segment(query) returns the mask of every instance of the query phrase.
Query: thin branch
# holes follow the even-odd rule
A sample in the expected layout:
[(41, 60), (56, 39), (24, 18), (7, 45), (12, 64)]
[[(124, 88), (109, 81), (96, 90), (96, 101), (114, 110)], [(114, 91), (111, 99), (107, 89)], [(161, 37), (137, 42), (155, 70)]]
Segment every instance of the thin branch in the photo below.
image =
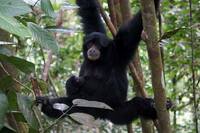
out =
[[(48, 57), (46, 62), (45, 63), (43, 72), (42, 77), (43, 80), (46, 81), (47, 81), (48, 77), (48, 75), (50, 67), (52, 60), (53, 53), (50, 49), (48, 52)], [(62, 25), (63, 21), (63, 12), (64, 11), (60, 10), (58, 15), (56, 19), (56, 26), (59, 27)], [(56, 38), (57, 37), (55, 32), (54, 37)]]
[(33, 7), (35, 7), (40, 0), (38, 0), (34, 3)]
[(39, 131), (43, 133), (44, 131), (44, 130), (41, 120), (37, 114), (36, 109), (35, 110), (34, 105), (32, 109), (34, 116), (35, 116), (37, 121), (38, 121), (40, 127)]
[(114, 25), (112, 23), (107, 15), (104, 11), (102, 5), (99, 3), (101, 3), (100, 0), (98, 0), (98, 4), (100, 11), (101, 14), (104, 20), (107, 25), (113, 36), (115, 36), (117, 32)]
[(196, 87), (198, 86), (200, 82), (200, 77), (197, 82)]
[[(194, 107), (193, 105), (194, 109), (194, 115), (195, 129), (196, 133), (198, 133), (198, 119), (197, 108), (198, 104), (197, 106), (196, 95), (196, 90), (195, 79), (196, 81), (195, 72), (195, 65), (194, 61), (195, 63), (194, 50), (194, 45), (193, 34), (193, 30), (194, 29), (190, 28), (190, 34), (191, 48), (192, 54), (191, 52), (192, 56), (191, 68), (192, 72), (192, 85), (193, 97), (193, 101)], [(192, 9), (192, 0), (189, 0), (189, 7), (190, 11), (189, 18), (190, 26), (191, 28), (193, 23), (192, 20), (193, 22)]]
[(48, 74), (48, 78), (51, 85), (52, 89), (54, 95), (52, 95), (58, 97), (58, 94), (56, 92), (56, 86), (50, 74)]
[(52, 124), (48, 127), (45, 129), (43, 133), (45, 133), (49, 131), (53, 126), (57, 124), (62, 120), (63, 120), (63, 118), (66, 114), (67, 116), (67, 113), (73, 108), (77, 106), (73, 104), (70, 108), (65, 111), (60, 117), (55, 120), (53, 124)]
[(41, 94), (40, 87), (39, 87), (37, 79), (31, 76), (30, 81), (31, 79), (32, 89), (34, 92), (36, 96), (41, 96)]
[[(31, 89), (23, 84), (19, 81), (13, 77), (11, 76), (11, 77), (13, 80), (14, 81), (21, 86), (25, 88), (30, 91), (33, 95), (35, 98), (35, 94), (32, 89)], [(0, 63), (0, 65), (0, 66), (5, 73), (9, 76), (12, 75), (6, 70), (2, 63)]]
[(109, 7), (110, 17), (112, 22), (115, 27), (116, 29), (117, 27), (117, 21), (115, 8), (114, 5), (115, 7), (114, 2), (113, 0), (107, 0), (108, 6)]
[(43, 80), (46, 81), (47, 81), (48, 77), (48, 75), (51, 63), (52, 59), (53, 52), (50, 50), (48, 52), (48, 57), (46, 62), (45, 63), (43, 72), (42, 77)]
[[(19, 132), (24, 128), (20, 128), (19, 124), (17, 122), (15, 117), (12, 112), (7, 114), (7, 118), (10, 124), (11, 123), (15, 128), (16, 132), (17, 132), (21, 133)], [(8, 118), (11, 117), (11, 119)]]
[(147, 97), (147, 94), (144, 89), (143, 86), (142, 80), (140, 78), (135, 68), (133, 63), (130, 63), (129, 66), (131, 72), (131, 76), (132, 76), (135, 82), (137, 82), (138, 88), (140, 93), (142, 97)]

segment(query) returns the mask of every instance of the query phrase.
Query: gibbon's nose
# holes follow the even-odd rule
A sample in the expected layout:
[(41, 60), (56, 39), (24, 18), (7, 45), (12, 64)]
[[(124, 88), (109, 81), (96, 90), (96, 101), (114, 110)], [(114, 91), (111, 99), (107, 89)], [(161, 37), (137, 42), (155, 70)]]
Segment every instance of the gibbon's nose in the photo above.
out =
[(94, 49), (90, 49), (89, 52), (90, 55), (95, 55), (96, 54), (96, 50)]

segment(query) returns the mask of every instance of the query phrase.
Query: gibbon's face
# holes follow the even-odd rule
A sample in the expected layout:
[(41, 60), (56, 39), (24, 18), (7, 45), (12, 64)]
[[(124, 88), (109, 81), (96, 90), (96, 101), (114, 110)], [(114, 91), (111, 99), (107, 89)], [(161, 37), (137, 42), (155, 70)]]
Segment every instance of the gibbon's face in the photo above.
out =
[(96, 32), (94, 32), (92, 33), (87, 36), (86, 35), (85, 41), (83, 47), (84, 56), (89, 60), (92, 61), (96, 61), (100, 59), (103, 55), (105, 53), (107, 46), (108, 48), (109, 40), (104, 34)]
[(100, 50), (102, 50), (100, 49), (102, 48), (97, 45), (95, 44), (97, 43), (91, 42), (87, 44), (87, 58), (92, 61), (98, 60), (100, 58), (101, 54)]

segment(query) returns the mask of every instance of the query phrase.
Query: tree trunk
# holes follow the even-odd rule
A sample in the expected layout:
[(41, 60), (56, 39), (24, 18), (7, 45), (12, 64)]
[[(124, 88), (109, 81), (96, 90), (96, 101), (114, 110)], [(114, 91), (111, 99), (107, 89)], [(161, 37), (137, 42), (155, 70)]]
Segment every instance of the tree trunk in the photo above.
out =
[(142, 9), (144, 30), (147, 34), (147, 40), (146, 38), (148, 53), (149, 57), (151, 74), (152, 78), (152, 84), (154, 92), (155, 100), (155, 104), (158, 116), (158, 120), (160, 125), (160, 132), (163, 133), (171, 133), (170, 121), (169, 114), (166, 108), (166, 98), (163, 80), (163, 69), (161, 57), (161, 54), (158, 42), (156, 20), (156, 16), (154, 4), (153, 0), (141, 0), (141, 5)]

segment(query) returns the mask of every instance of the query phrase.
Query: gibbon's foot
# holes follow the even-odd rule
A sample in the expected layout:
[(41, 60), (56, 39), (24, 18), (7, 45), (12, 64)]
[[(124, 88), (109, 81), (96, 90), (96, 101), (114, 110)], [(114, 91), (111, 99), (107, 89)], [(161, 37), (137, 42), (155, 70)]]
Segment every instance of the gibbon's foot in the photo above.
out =
[(48, 116), (52, 118), (59, 118), (60, 116), (64, 117), (66, 115), (65, 112), (72, 106), (71, 99), (66, 97), (52, 98), (51, 98), (44, 96), (38, 96), (35, 101), (36, 105), (41, 105), (41, 111)]
[(48, 104), (49, 101), (47, 96), (37, 96), (35, 102), (36, 106), (38, 106), (40, 104)]
[[(171, 99), (167, 98), (166, 106), (167, 110), (168, 110), (174, 107), (175, 106), (173, 102), (172, 103)], [(155, 100), (152, 98), (147, 98), (147, 99), (151, 104), (151, 105), (155, 107)]]
[[(155, 104), (155, 100), (151, 98), (145, 98), (145, 101), (147, 102), (143, 102), (143, 105), (141, 105), (142, 109), (140, 112), (141, 117), (148, 119), (150, 118), (151, 119), (157, 119), (157, 114)], [(167, 110), (171, 109), (174, 105), (172, 101), (169, 99), (167, 99), (166, 106)]]
[(166, 106), (167, 110), (168, 110), (174, 107), (175, 105), (172, 101), (171, 99), (167, 98), (167, 101)]

